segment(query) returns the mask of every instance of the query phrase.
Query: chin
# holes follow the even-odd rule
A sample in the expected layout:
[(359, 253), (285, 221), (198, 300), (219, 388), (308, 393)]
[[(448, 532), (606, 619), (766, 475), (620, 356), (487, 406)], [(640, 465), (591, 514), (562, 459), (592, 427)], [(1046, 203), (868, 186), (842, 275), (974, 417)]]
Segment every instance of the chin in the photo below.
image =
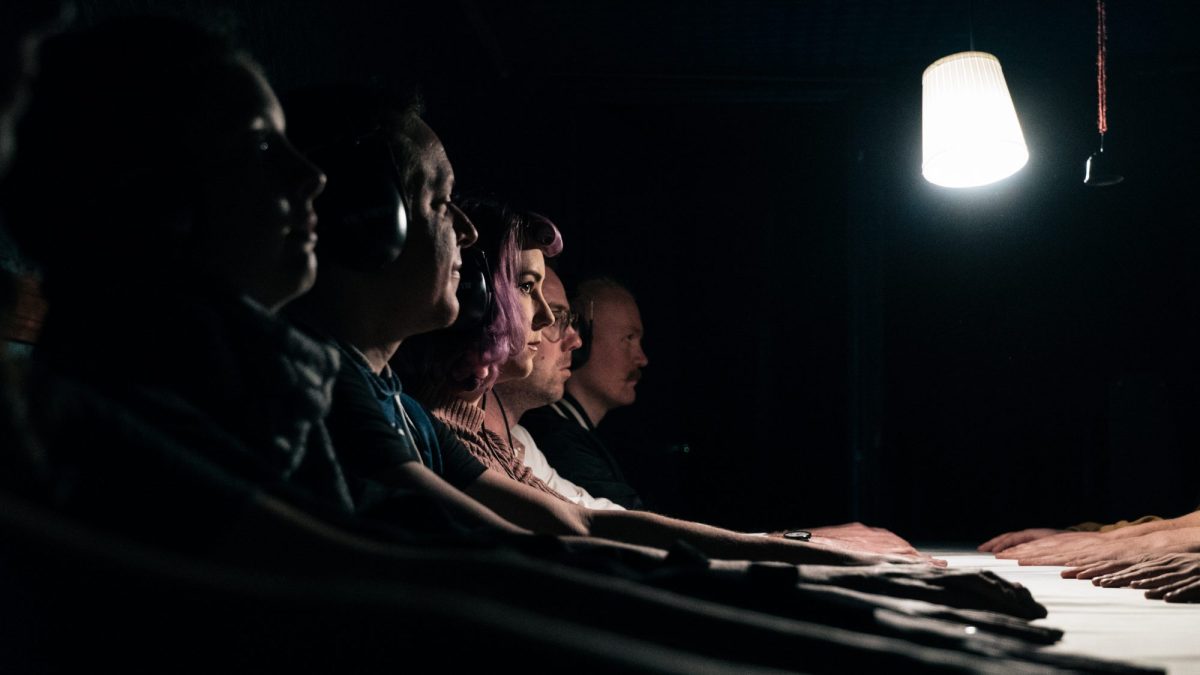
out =
[(631, 390), (624, 390), (618, 393), (619, 394), (613, 398), (622, 406), (627, 406), (635, 403), (637, 396), (636, 390), (629, 389)]
[(437, 304), (434, 311), (436, 316), (434, 329), (438, 329), (448, 327), (454, 323), (458, 316), (460, 307), (457, 299), (452, 296), (451, 297)]
[(512, 379), (524, 379), (533, 373), (533, 362), (532, 355), (526, 360), (524, 359), (513, 364), (514, 368), (513, 367)]

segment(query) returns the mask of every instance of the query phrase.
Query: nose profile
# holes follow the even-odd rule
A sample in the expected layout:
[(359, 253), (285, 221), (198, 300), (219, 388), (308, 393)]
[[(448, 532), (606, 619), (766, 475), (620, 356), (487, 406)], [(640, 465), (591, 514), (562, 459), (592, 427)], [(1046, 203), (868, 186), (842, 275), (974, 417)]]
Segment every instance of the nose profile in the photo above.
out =
[(533, 319), (533, 330), (540, 330), (554, 324), (555, 319), (551, 308), (544, 298), (539, 293), (535, 297), (536, 304), (535, 307), (535, 313)]
[(564, 336), (562, 339), (564, 351), (569, 352), (579, 349), (582, 345), (582, 339), (577, 329), (573, 326), (568, 326), (564, 331)]
[(648, 365), (649, 361), (639, 341), (635, 348), (636, 350), (634, 355), (636, 367), (644, 368)]
[(455, 204), (451, 203), (450, 206), (454, 220), (454, 226), (455, 230), (458, 235), (458, 243), (460, 248), (466, 248), (474, 244), (478, 239), (478, 232), (468, 216)]
[(283, 142), (295, 168), (294, 175), (296, 194), (305, 200), (314, 200), (324, 189), (328, 179), (321, 169), (300, 152), (285, 138)]

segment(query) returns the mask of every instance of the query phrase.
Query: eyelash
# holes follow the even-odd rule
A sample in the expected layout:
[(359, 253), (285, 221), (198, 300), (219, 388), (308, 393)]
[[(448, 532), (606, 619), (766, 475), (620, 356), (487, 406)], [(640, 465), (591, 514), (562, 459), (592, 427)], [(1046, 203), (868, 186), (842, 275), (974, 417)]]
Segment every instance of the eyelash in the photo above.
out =
[(522, 294), (527, 295), (531, 295), (533, 291), (535, 286), (535, 282), (525, 282), (518, 285), (518, 289)]

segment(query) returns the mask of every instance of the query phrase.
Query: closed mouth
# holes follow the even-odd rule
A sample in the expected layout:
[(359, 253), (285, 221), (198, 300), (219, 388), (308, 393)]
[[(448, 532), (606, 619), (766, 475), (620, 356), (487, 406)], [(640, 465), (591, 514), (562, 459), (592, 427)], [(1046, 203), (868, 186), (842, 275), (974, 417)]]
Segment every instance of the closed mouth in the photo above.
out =
[(317, 238), (316, 230), (318, 221), (316, 214), (310, 211), (304, 218), (298, 219), (291, 224), (286, 229), (286, 236), (290, 238), (297, 239), (301, 241), (310, 241), (315, 242)]

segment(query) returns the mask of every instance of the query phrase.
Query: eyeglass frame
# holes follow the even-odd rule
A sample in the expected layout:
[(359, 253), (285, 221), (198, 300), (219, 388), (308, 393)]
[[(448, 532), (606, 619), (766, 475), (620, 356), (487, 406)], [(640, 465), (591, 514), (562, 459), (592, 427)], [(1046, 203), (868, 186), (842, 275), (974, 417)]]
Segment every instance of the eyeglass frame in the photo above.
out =
[[(579, 334), (579, 328), (582, 317), (580, 313), (572, 309), (552, 309), (551, 312), (554, 317), (554, 322), (550, 325), (542, 329), (542, 338), (556, 344), (566, 337), (566, 330), (574, 330)], [(558, 331), (558, 337), (551, 337), (547, 333), (548, 330), (554, 330)], [(567, 325), (562, 326), (563, 322)]]

